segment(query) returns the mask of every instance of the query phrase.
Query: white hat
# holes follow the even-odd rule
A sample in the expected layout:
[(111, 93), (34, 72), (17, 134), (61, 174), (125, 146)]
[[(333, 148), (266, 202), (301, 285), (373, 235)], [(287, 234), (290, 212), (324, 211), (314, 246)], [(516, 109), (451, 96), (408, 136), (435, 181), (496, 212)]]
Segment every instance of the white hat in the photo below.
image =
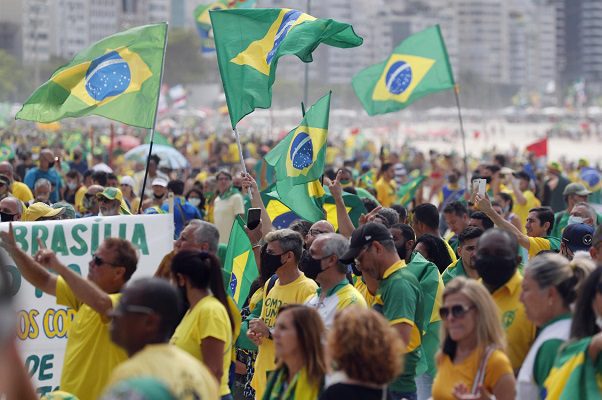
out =
[(135, 187), (135, 183), (133, 178), (130, 176), (123, 176), (122, 178), (121, 176), (120, 184), (123, 185), (127, 185), (133, 188)]
[(152, 180), (152, 186), (159, 186), (166, 187), (168, 186), (168, 182), (164, 178), (158, 177)]

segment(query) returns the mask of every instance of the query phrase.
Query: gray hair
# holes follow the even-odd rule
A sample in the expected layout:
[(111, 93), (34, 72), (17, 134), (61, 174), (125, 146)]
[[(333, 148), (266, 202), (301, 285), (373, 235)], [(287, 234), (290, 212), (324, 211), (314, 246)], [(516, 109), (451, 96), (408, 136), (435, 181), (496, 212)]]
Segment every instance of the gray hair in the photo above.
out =
[[(323, 241), (322, 250), (322, 256), (327, 257), (332, 255), (336, 255), (337, 259), (341, 259), (346, 252), (349, 248), (349, 240), (340, 234), (334, 233), (326, 233), (318, 236), (314, 241)], [(347, 273), (347, 266), (340, 262), (339, 261), (337, 268), (340, 273)]]
[(295, 260), (298, 261), (301, 257), (303, 250), (303, 245), (304, 243), (303, 238), (300, 233), (297, 232), (290, 229), (283, 229), (270, 232), (264, 237), (267, 244), (274, 241), (278, 241), (281, 248), (282, 248), (283, 252), (292, 251), (295, 257)]
[(573, 209), (578, 206), (580, 206), (584, 207), (592, 220), (593, 227), (596, 228), (597, 224), (597, 215), (596, 211), (589, 203), (585, 202), (579, 202), (574, 205)]
[(207, 243), (209, 247), (209, 251), (213, 253), (217, 253), (219, 241), (219, 232), (215, 225), (211, 223), (197, 219), (189, 220), (189, 225), (194, 227), (193, 236), (196, 243)]
[(571, 263), (564, 257), (558, 254), (545, 253), (537, 256), (530, 260), (525, 271), (537, 284), (542, 289), (550, 287), (555, 287), (565, 306), (568, 306), (575, 301), (577, 294), (577, 289), (579, 285), (589, 273), (587, 266), (580, 262)]
[(44, 178), (39, 178), (39, 179), (35, 181), (34, 187), (34, 191), (43, 186), (48, 186), (50, 190), (51, 188), (52, 190), (52, 185), (50, 181)]
[(380, 217), (381, 220), (383, 220), (383, 224), (388, 228), (400, 222), (400, 218), (398, 212), (391, 208), (381, 208), (377, 213), (377, 217)]

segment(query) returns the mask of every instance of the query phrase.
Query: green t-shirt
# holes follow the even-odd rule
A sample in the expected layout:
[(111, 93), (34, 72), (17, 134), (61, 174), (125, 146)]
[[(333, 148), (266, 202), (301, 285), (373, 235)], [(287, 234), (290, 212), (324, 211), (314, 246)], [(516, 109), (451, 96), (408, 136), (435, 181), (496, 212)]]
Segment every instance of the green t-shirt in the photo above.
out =
[[(554, 339), (550, 339), (541, 344), (536, 355), (533, 367), (533, 374), (535, 382), (541, 390), (543, 389), (544, 381), (548, 376), (554, 364), (554, 361), (558, 353), (559, 348), (563, 345), (564, 341), (556, 338)], [(542, 330), (548, 326), (553, 323), (563, 319), (571, 319), (571, 313), (567, 314), (564, 314), (550, 321), (540, 328)]]
[(467, 275), (463, 266), (462, 260), (460, 257), (457, 261), (448, 266), (442, 275), (442, 279), (445, 286), (452, 280), (457, 277), (462, 276), (466, 277)]
[(388, 268), (379, 284), (373, 308), (384, 316), (393, 325), (401, 323), (407, 323), (413, 326), (411, 336), (404, 359), (403, 373), (389, 385), (390, 391), (406, 393), (416, 391), (415, 379), (416, 375), (416, 367), (423, 354), (421, 343), (422, 332), (424, 328), (423, 319), (423, 296), (418, 281), (411, 272), (402, 267), (405, 263), (401, 261)]

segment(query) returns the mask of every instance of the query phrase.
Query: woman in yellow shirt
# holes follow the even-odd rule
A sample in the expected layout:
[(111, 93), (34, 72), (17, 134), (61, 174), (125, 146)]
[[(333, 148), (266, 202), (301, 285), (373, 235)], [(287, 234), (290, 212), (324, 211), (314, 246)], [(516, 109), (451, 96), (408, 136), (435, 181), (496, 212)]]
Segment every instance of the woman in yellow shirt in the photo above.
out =
[(514, 374), (509, 359), (503, 351), (505, 339), (496, 305), (485, 287), (475, 280), (458, 277), (448, 283), (443, 293), (443, 305), (440, 309), (440, 315), (443, 322), (441, 349), (437, 357), (437, 374), (433, 383), (432, 392), (434, 400), (450, 400), (475, 398), (484, 399), (495, 398), (499, 400), (513, 400), (516, 394)]
[(263, 400), (296, 400), (317, 399), (322, 388), (326, 369), (326, 362), (321, 339), (325, 330), (324, 325), (321, 318), (315, 309), (301, 305), (284, 305), (279, 310), (273, 333), (276, 359), (278, 360), (277, 369), (270, 375), (267, 386), (263, 396)]
[(220, 383), (220, 394), (222, 400), (228, 400), (232, 399), (228, 383), (233, 341), (233, 331), (234, 321), (228, 307), (227, 298), (223, 284), (220, 264), (216, 257), (208, 253), (195, 250), (185, 250), (177, 253), (172, 260), (171, 269), (177, 284), (189, 305), (188, 309), (173, 335), (170, 342), (203, 362), (210, 370)]

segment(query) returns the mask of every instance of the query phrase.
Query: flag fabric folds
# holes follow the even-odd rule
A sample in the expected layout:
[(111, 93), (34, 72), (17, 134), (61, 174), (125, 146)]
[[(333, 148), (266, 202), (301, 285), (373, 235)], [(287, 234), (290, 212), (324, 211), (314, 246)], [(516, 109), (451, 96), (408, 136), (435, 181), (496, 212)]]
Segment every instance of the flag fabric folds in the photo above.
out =
[(276, 180), (280, 182), (285, 180), (294, 185), (306, 183), (320, 178), (324, 170), (331, 92), (317, 101), (306, 113), (299, 126), (293, 130), (270, 151), (265, 157), (265, 162), (276, 170)]
[(207, 4), (202, 4), (196, 7), (194, 11), (194, 18), (199, 35), (201, 39), (201, 52), (205, 54), (215, 52), (215, 45), (213, 39), (211, 23), (209, 11), (222, 9), (243, 8), (251, 8), (255, 6), (256, 0), (218, 0)]
[(231, 232), (224, 262), (224, 269), (226, 273), (230, 275), (229, 292), (240, 309), (243, 306), (249, 293), (251, 285), (258, 275), (258, 270), (250, 241), (244, 229), (245, 223), (240, 215), (235, 218)]
[(271, 104), (271, 87), (275, 79), (277, 63), (279, 58), (284, 55), (294, 54), (305, 63), (313, 60), (312, 53), (320, 43), (342, 48), (356, 47), (362, 44), (363, 39), (355, 34), (351, 25), (330, 19), (319, 19), (294, 9), (231, 9), (225, 10), (210, 11), (211, 20), (219, 68), (231, 122), (233, 128), (246, 115), (250, 113), (256, 108), (269, 108)]
[(397, 192), (398, 199), (398, 203), (405, 207), (409, 205), (415, 197), (417, 191), (421, 183), (428, 177), (425, 175), (421, 175), (414, 178), (410, 181), (400, 186)]
[(544, 138), (531, 144), (526, 147), (526, 150), (533, 153), (537, 157), (546, 157), (548, 153), (548, 142), (547, 138)]
[(55, 71), (51, 78), (34, 92), (17, 114), (15, 118), (47, 123), (69, 117), (78, 117), (88, 115), (98, 115), (130, 125), (149, 129), (153, 126), (158, 98), (167, 30), (167, 23), (160, 23), (138, 27), (110, 36), (94, 44), (76, 55), (71, 62)]
[(429, 94), (448, 89), (453, 88), (455, 84), (452, 71), (447, 52), (439, 26), (438, 25), (426, 29), (409, 37), (396, 47), (391, 55), (386, 61), (369, 67), (357, 73), (352, 79), (352, 86), (358, 98), (369, 115), (374, 115), (392, 112), (405, 108), (418, 99)]

